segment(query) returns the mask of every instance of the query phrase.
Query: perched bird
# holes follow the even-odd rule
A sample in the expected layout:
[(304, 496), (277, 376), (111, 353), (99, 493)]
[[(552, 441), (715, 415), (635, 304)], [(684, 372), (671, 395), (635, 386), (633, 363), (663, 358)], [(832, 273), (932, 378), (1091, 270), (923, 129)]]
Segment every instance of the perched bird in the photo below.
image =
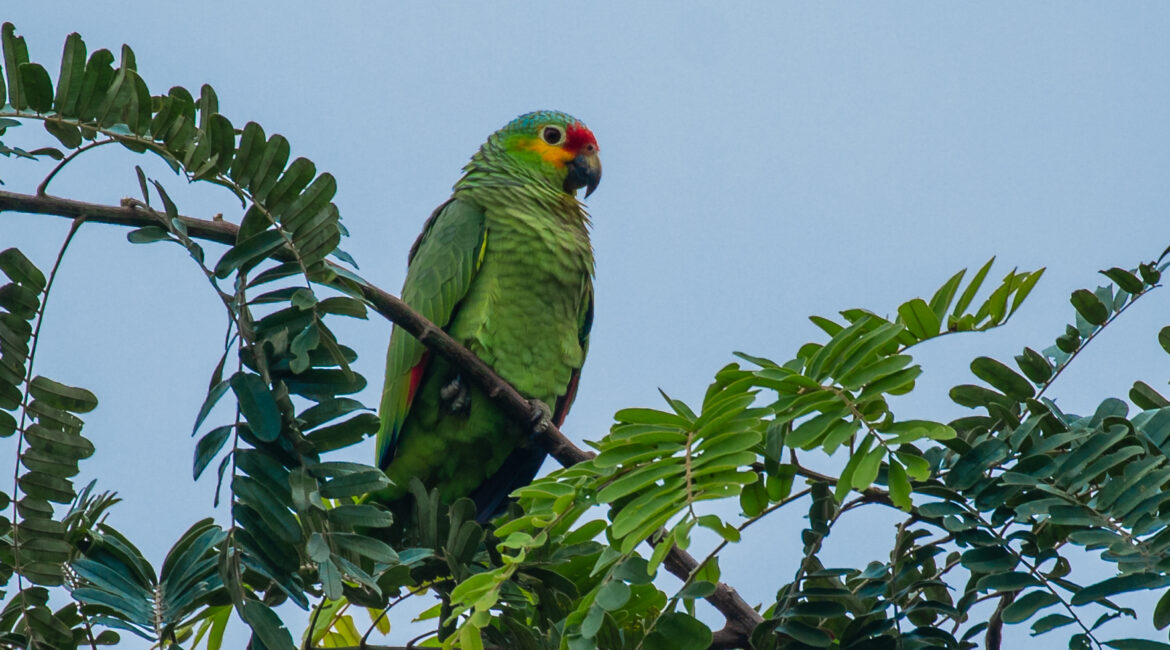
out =
[[(489, 137), (467, 165), (450, 198), (433, 212), (411, 250), (401, 299), (482, 359), (522, 394), (549, 406), (553, 423), (561, 425), (575, 396), (593, 316), (593, 255), (589, 236), (590, 218), (575, 193), (583, 187), (587, 198), (597, 186), (602, 172), (594, 133), (576, 119), (561, 112), (541, 111), (520, 116)], [(532, 481), (547, 453), (531, 436), (533, 428), (506, 415), (444, 359), (431, 353), (411, 335), (396, 326), (390, 338), (377, 444), (378, 463), (393, 484), (378, 499), (402, 503), (413, 476), (429, 488), (439, 488), (444, 503), (469, 495), (475, 502), (481, 522), (503, 511), (509, 492)]]

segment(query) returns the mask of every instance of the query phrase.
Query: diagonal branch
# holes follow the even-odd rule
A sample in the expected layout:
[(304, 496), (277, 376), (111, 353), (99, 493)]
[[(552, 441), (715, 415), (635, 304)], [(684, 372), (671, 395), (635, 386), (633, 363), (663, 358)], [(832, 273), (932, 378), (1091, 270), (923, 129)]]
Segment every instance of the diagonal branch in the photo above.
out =
[[(534, 427), (544, 447), (560, 464), (567, 467), (594, 457), (593, 453), (577, 446), (552, 424), (522, 395), (481, 360), (397, 297), (371, 284), (364, 283), (359, 286), (363, 296), (378, 313), (417, 338), (420, 342), (458, 367), (487, 393), (488, 397), (509, 416), (525, 422), (539, 422)], [(97, 204), (50, 196), (39, 196), (0, 191), (0, 212), (16, 212), (63, 217), (73, 219), (83, 216), (89, 221), (137, 228), (158, 224), (154, 217), (136, 208), (130, 200), (119, 206)], [(705, 599), (727, 619), (724, 628), (715, 632), (714, 648), (750, 647), (750, 633), (764, 619), (730, 586), (720, 581), (714, 593)], [(236, 244), (238, 226), (222, 219), (208, 220), (179, 216), (190, 237), (230, 245)], [(665, 556), (664, 567), (679, 579), (686, 580), (698, 565), (696, 559), (684, 550), (675, 547)], [(278, 259), (291, 259), (291, 252), (285, 249), (272, 256)]]

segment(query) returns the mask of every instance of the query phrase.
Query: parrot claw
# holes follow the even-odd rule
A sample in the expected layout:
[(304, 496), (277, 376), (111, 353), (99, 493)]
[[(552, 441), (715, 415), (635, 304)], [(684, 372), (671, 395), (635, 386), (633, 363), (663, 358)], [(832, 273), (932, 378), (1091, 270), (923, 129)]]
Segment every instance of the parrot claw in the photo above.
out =
[(536, 433), (543, 433), (552, 423), (552, 412), (549, 406), (544, 402), (538, 399), (529, 399), (530, 413), (530, 418), (533, 428)]
[(468, 415), (471, 402), (469, 389), (462, 380), (460, 375), (456, 375), (451, 381), (440, 389), (440, 402), (447, 412), (451, 414)]

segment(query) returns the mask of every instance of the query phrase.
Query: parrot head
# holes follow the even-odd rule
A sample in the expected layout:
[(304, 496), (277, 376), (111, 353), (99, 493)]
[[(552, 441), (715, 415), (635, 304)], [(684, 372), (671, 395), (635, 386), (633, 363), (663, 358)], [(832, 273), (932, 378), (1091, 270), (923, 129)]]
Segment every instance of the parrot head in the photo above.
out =
[(503, 128), (494, 137), (501, 144), (506, 154), (527, 172), (537, 174), (568, 194), (574, 195), (577, 189), (586, 188), (585, 198), (597, 188), (602, 172), (597, 141), (589, 128), (572, 116), (557, 111), (539, 111), (521, 115)]

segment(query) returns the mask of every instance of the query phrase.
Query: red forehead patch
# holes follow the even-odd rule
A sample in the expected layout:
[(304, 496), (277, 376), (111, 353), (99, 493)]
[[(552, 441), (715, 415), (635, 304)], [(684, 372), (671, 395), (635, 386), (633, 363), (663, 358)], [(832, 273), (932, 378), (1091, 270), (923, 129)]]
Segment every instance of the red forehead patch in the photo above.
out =
[(565, 149), (576, 153), (589, 145), (592, 145), (594, 151), (599, 150), (595, 137), (589, 128), (577, 121), (566, 128), (566, 142), (564, 146)]

